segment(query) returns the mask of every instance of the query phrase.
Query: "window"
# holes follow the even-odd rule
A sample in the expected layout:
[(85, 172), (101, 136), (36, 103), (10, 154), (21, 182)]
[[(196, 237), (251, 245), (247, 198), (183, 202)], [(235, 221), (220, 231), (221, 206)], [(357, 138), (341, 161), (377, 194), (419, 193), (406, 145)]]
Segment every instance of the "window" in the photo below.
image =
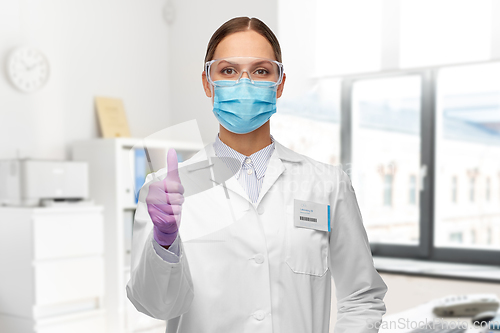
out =
[(488, 178), (490, 177), (486, 178), (486, 183), (485, 187), (486, 187), (485, 191), (485, 195), (486, 201), (490, 202), (491, 185), (490, 178)]
[(369, 238), (371, 242), (410, 244), (417, 244), (419, 236), (419, 206), (408, 206), (408, 188), (407, 177), (398, 175), (419, 174), (421, 149), (420, 123), (421, 115), (421, 76), (409, 76), (370, 79), (355, 81), (352, 85), (352, 114), (346, 111), (345, 115), (352, 122), (348, 129), (351, 134), (352, 150), (345, 153), (352, 158), (344, 162), (355, 189), (360, 192), (357, 197)]
[(400, 68), (414, 68), (435, 65), (488, 60), (491, 55), (492, 25), (492, 0), (459, 1), (455, 0), (407, 0), (388, 3), (381, 0), (317, 0), (314, 7), (308, 8), (282, 0), (280, 4), (280, 18), (287, 29), (281, 29), (284, 35), (288, 29), (290, 36), (280, 36), (285, 42), (288, 38), (293, 44), (300, 33), (295, 26), (297, 21), (292, 19), (309, 19), (313, 27), (310, 35), (314, 36), (310, 42), (306, 36), (301, 36), (312, 46), (298, 52), (314, 57), (316, 75), (337, 75), (378, 71), (382, 69), (383, 58), (389, 47), (393, 53), (388, 56), (395, 59)]
[(304, 93), (296, 95), (292, 94), (285, 95), (278, 99), (277, 104), (278, 112), (270, 119), (271, 133), (275, 139), (285, 146), (299, 153), (307, 155), (321, 162), (333, 165), (340, 164), (340, 79), (324, 79), (307, 88)]
[(457, 243), (462, 243), (462, 232), (452, 232), (450, 235), (450, 242)]
[[(491, 178), (500, 173), (500, 62), (489, 63), (382, 74), (347, 77), (343, 83), (341, 120), (344, 141), (341, 164), (347, 166), (354, 188), (363, 192), (358, 201), (374, 255), (402, 257), (428, 258), (432, 260), (478, 263), (498, 263), (500, 258), (500, 239), (495, 238), (496, 230), (500, 230), (500, 205), (484, 205), (491, 196)], [(460, 177), (464, 182), (464, 186), (458, 186)], [(403, 174), (416, 176), (409, 180)], [(461, 201), (468, 204), (458, 205)]]
[(452, 182), (451, 193), (452, 203), (457, 203), (457, 185), (458, 179), (457, 181), (457, 176), (453, 176), (452, 178)]
[[(493, 54), (498, 54), (498, 39), (493, 35), (495, 22), (500, 22), (494, 0), (461, 1), (407, 0), (403, 1), (339, 0), (318, 0), (315, 6), (304, 6), (294, 2), (280, 1), (280, 40), (288, 58), (285, 66), (290, 77), (295, 76), (295, 83), (290, 82), (285, 95), (278, 100), (279, 110), (270, 126), (281, 126), (278, 138), (289, 142), (288, 146), (325, 161), (334, 160), (342, 164), (351, 179), (374, 255), (401, 257), (426, 258), (430, 260), (500, 264), (500, 114), (500, 61), (489, 61)], [(295, 117), (293, 126), (277, 120), (282, 117)], [(326, 155), (314, 150), (317, 142), (323, 142)], [(304, 126), (311, 130), (312, 139), (299, 131)], [(328, 110), (317, 106), (328, 101), (333, 101)], [(299, 28), (298, 21), (311, 23)], [(485, 61), (477, 64), (466, 64), (475, 61)], [(320, 131), (325, 139), (315, 135)], [(390, 20), (386, 14), (394, 14)]]
[(475, 196), (475, 177), (473, 176), (469, 176), (469, 200), (470, 202), (474, 202)]
[[(469, 249), (500, 250), (500, 242), (492, 237), (491, 224), (500, 226), (500, 205), (491, 206), (486, 204), (491, 198), (491, 178), (500, 173), (500, 118), (500, 62), (450, 67), (441, 69), (437, 78), (436, 115), (436, 154), (434, 237), (436, 246), (441, 249), (451, 246), (461, 249)], [(441, 194), (445, 185), (444, 181), (451, 175), (463, 175), (467, 185), (462, 189), (452, 185), (458, 198), (463, 197), (466, 205), (450, 206)], [(442, 236), (442, 234), (459, 232), (472, 233), (473, 229), (476, 234), (475, 240), (464, 238), (461, 245)]]
[(474, 61), (486, 60), (490, 57), (491, 45), (492, 0), (461, 1), (453, 0), (405, 0), (400, 2), (401, 6), (400, 20), (401, 24), (400, 29), (400, 65), (404, 68)]
[(416, 190), (417, 192), (416, 185), (416, 176), (414, 175), (410, 175), (409, 180), (409, 204), (414, 205), (416, 204)]
[(393, 177), (391, 174), (387, 174), (385, 175), (384, 176), (384, 197), (383, 195), (384, 206), (392, 206), (392, 193)]

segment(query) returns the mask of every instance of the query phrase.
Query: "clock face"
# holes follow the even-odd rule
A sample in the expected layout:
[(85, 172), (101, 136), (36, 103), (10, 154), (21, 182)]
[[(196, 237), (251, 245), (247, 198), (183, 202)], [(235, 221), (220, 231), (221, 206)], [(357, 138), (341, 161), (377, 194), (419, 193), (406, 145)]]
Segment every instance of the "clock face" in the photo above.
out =
[(14, 86), (24, 92), (33, 92), (39, 89), (47, 82), (49, 75), (49, 64), (45, 56), (38, 49), (30, 47), (22, 47), (14, 50), (10, 55), (8, 60), (7, 69), (9, 77)]

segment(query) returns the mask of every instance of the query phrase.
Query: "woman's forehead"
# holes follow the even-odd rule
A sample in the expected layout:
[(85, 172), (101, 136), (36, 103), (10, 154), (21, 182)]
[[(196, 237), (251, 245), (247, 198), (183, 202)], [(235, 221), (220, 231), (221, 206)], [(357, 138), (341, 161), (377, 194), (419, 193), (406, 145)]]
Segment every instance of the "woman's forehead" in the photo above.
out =
[(229, 57), (242, 56), (265, 58), (276, 60), (275, 58), (274, 51), (269, 41), (264, 37), (258, 33), (252, 30), (239, 32), (228, 35), (220, 42), (216, 48), (213, 59), (217, 59)]

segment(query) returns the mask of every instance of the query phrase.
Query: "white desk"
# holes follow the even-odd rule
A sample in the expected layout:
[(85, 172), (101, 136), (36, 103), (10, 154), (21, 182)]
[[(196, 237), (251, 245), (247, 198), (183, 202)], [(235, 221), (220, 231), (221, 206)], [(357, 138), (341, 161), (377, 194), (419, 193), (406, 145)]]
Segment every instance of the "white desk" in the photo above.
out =
[[(434, 300), (416, 307), (402, 312), (388, 316), (384, 316), (379, 333), (405, 333), (410, 332), (418, 328), (419, 322), (423, 323), (428, 323), (428, 327), (432, 329), (432, 324), (434, 323), (435, 332), (439, 332), (442, 327), (446, 328), (447, 323), (449, 328), (454, 328), (450, 325), (463, 325), (467, 324), (468, 329), (464, 332), (469, 333), (491, 332), (486, 329), (476, 328), (472, 328), (472, 322), (470, 317), (438, 318), (432, 311), (437, 301)], [(500, 311), (498, 313), (500, 316)]]
[(396, 258), (375, 256), (373, 257), (375, 268), (380, 272), (385, 272), (407, 274), (412, 275), (429, 276), (445, 278), (451, 278), (471, 280), (493, 282), (497, 283), (500, 282), (500, 267), (493, 265), (464, 264), (460, 263), (440, 262), (403, 258)]

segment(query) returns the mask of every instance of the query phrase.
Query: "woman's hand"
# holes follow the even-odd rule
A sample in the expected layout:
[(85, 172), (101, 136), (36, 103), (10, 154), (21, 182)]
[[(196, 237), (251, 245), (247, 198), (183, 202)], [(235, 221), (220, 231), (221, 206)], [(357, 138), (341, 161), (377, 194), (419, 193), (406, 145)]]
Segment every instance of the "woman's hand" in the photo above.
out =
[(146, 200), (148, 211), (154, 225), (154, 239), (162, 246), (168, 248), (174, 241), (177, 236), (180, 223), (182, 205), (184, 201), (184, 189), (181, 183), (178, 171), (178, 164), (177, 155), (175, 149), (171, 148), (168, 152), (167, 157), (167, 176), (164, 180), (156, 179), (149, 187), (149, 191)]

